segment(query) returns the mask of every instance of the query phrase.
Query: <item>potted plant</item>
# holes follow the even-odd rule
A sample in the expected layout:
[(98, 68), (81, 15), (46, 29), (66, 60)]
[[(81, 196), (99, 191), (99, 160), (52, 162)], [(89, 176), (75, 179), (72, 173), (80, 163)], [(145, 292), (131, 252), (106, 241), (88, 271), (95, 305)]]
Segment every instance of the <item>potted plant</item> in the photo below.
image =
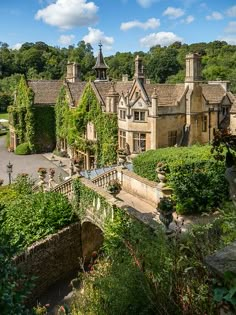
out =
[(41, 175), (46, 175), (47, 171), (46, 168), (41, 167), (38, 169), (38, 173)]
[(163, 196), (165, 197), (160, 198), (160, 201), (158, 205), (157, 209), (159, 213), (159, 217), (160, 221), (164, 224), (167, 230), (169, 229), (169, 226), (170, 224), (173, 220), (173, 212), (175, 212), (175, 203), (172, 198), (168, 196)]
[(116, 195), (120, 192), (121, 188), (121, 184), (120, 184), (119, 180), (115, 179), (111, 180), (110, 180), (107, 186), (107, 191), (111, 194), (115, 196)]
[(46, 176), (47, 172), (46, 168), (40, 167), (38, 170), (39, 178), (42, 180), (44, 180)]
[(55, 173), (55, 169), (54, 168), (50, 168), (49, 171), (49, 175), (52, 177), (54, 177)]

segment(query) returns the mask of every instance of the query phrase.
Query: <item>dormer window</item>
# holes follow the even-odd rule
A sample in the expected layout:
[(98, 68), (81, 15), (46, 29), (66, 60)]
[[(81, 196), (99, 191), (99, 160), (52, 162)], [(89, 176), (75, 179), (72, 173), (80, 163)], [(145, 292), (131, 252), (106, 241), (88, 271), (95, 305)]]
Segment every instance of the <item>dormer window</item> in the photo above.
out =
[(145, 121), (145, 111), (134, 111), (134, 121)]

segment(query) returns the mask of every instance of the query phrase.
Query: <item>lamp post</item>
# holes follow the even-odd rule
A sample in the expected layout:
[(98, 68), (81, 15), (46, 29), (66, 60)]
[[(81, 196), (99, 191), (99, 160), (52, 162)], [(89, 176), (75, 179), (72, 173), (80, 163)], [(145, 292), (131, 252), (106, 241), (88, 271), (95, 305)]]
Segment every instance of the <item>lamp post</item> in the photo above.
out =
[(10, 163), (10, 160), (6, 167), (7, 168), (7, 172), (9, 177), (9, 186), (11, 184), (12, 176), (13, 168), (13, 164)]

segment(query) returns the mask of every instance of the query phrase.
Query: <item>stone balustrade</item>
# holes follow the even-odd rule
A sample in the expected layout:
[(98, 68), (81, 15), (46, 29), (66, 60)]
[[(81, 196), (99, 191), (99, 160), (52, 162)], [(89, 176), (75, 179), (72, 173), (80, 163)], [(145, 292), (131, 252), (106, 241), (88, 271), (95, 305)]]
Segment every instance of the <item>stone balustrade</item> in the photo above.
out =
[(117, 169), (112, 169), (114, 170), (110, 170), (98, 176), (91, 181), (95, 184), (95, 185), (99, 187), (103, 187), (103, 188), (107, 186), (111, 180), (113, 180), (117, 179)]
[(52, 189), (50, 190), (53, 192), (55, 192), (60, 193), (64, 195), (69, 199), (73, 198), (72, 197), (73, 191), (73, 187), (72, 182), (73, 184), (73, 178), (69, 178), (69, 179), (63, 182)]

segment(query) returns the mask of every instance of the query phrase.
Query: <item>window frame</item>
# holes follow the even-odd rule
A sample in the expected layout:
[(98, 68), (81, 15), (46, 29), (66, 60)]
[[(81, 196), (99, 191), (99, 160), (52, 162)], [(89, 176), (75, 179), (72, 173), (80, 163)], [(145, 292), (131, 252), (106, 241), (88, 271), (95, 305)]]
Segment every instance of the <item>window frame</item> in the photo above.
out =
[[(133, 115), (133, 120), (136, 122), (145, 122), (146, 120), (146, 111), (142, 110), (134, 110)], [(136, 117), (137, 115), (138, 117), (138, 118)]]
[(133, 132), (133, 152), (142, 152), (146, 151), (146, 141), (147, 141), (146, 137), (146, 133), (140, 132)]

